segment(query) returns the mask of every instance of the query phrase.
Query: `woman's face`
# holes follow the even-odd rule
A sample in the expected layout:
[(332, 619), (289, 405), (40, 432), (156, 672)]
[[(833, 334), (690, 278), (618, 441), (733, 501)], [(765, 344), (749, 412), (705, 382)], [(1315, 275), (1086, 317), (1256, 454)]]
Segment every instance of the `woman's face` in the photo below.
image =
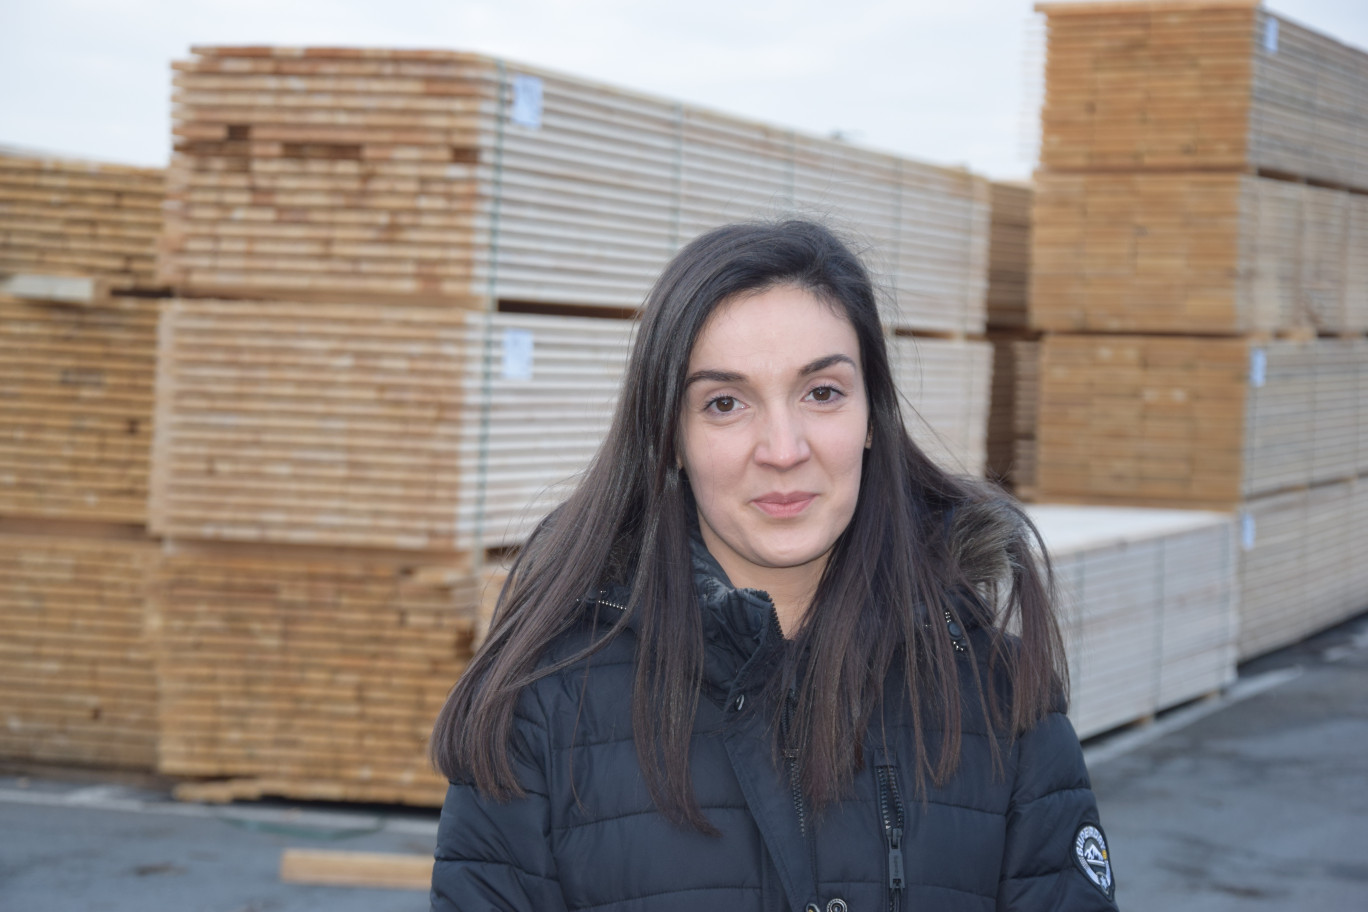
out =
[(782, 581), (809, 581), (814, 589), (832, 547), (853, 516), (861, 481), (862, 457), (869, 431), (869, 413), (857, 336), (846, 316), (800, 287), (786, 285), (722, 303), (707, 320), (690, 356), (681, 428), (681, 459), (697, 502), (703, 540), (735, 586), (767, 589)]

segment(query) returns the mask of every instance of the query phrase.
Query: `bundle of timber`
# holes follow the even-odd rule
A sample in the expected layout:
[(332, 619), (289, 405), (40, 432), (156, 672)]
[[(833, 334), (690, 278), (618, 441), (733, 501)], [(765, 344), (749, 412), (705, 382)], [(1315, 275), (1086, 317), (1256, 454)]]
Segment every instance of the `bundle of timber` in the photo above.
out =
[(158, 750), (158, 770), (169, 775), (221, 781), (182, 788), (184, 797), (227, 799), (271, 795), (305, 799), (389, 802), (436, 806), (442, 801), (446, 785), (425, 760), (433, 719), (469, 657), (477, 595), (476, 576), (455, 560), (424, 563), (378, 552), (324, 553), (301, 548), (253, 551), (251, 546), (177, 546), (162, 554), (152, 569), (149, 620), (153, 628), (162, 734)]
[(1035, 189), (1032, 185), (1006, 182), (993, 182), (991, 186), (991, 220), (987, 298), (987, 326), (1000, 330), (1025, 330), (1028, 325), (1029, 294), (1032, 272), (1031, 223)]
[(1246, 499), (1289, 487), (1354, 477), (1368, 471), (1368, 450), (1362, 446), (1368, 413), (1368, 339), (1273, 340), (1185, 338), (1181, 337), (1048, 335), (1042, 345), (1038, 439), (1039, 455), (1038, 496), (1043, 500), (1191, 507), (1233, 508)]
[(896, 387), (903, 399), (904, 421), (909, 433), (928, 456), (948, 471), (983, 476), (987, 459), (987, 428), (991, 394), (993, 349), (991, 343), (972, 340), (896, 336), (889, 339), (890, 357)]
[(97, 307), (73, 307), (22, 301), (0, 295), (0, 516), (44, 518), (142, 524), (146, 519), (156, 348), (157, 303), (143, 298), (114, 298)]
[(1056, 331), (1242, 333), (1305, 327), (1325, 332), (1368, 331), (1368, 195), (1235, 173), (1136, 174), (1039, 174), (1037, 184), (1030, 321), (1037, 328)]
[(163, 317), (157, 391), (158, 425), (153, 451), (151, 527), (170, 538), (458, 551), (518, 543), (588, 464), (610, 422), (633, 324), (617, 319), (470, 312), (454, 308), (174, 300)]
[(1049, 19), (1045, 101), (1042, 117), (1041, 163), (1047, 170), (1232, 170), (1275, 172), (1348, 187), (1368, 188), (1368, 133), (1361, 128), (1368, 115), (1368, 55), (1260, 8), (1258, 0), (1145, 2), (1037, 4)]
[(1294, 643), (1317, 631), (1337, 624), (1368, 608), (1368, 562), (1363, 559), (1363, 543), (1368, 535), (1368, 478), (1363, 478), (1287, 492), (1248, 502), (1242, 512), (1242, 551), (1238, 568), (1242, 595), (1239, 653), (1242, 660)]
[(163, 170), (48, 158), (23, 157), (0, 154), (0, 276), (22, 274), (99, 277), (120, 288), (143, 288), (152, 286), (157, 237), (161, 228), (165, 181)]
[(1063, 626), (1068, 650), (1072, 696), (1070, 715), (1079, 734), (1084, 737), (1144, 718), (1191, 699), (1220, 689), (1235, 678), (1237, 623), (1235, 524), (1230, 515), (1201, 512), (1090, 507), (1030, 506), (1027, 511), (1039, 529), (1052, 558), (1061, 589)]
[(1028, 499), (1034, 496), (1036, 481), (1036, 433), (1038, 417), (1040, 341), (1007, 336), (993, 339), (992, 407), (988, 429), (987, 465), (991, 476), (1010, 485), (1019, 497)]
[(203, 47), (175, 67), (175, 151), (170, 170), (167, 226), (160, 252), (159, 275), (183, 294), (345, 300), (357, 295), (441, 302), (477, 300), (635, 309), (670, 255), (691, 236), (724, 221), (789, 212), (814, 212), (855, 228), (876, 251), (879, 276), (897, 295), (889, 318), (895, 325), (947, 332), (981, 332), (987, 251), (988, 182), (965, 171), (935, 167), (474, 54), (436, 51)]
[(157, 737), (157, 696), (149, 642), (145, 633), (143, 575), (155, 545), (115, 529), (85, 526), (36, 529), (0, 519), (0, 663), (0, 705), (4, 706), (4, 725), (0, 725), (0, 758), (150, 771), (154, 768)]

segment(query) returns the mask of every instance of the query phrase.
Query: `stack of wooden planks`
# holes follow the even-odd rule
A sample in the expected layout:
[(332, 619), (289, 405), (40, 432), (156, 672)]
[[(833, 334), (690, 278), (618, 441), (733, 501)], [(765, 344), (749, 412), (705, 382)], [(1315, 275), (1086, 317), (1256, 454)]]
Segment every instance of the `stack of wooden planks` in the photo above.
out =
[(1032, 282), (1032, 320), (1036, 328), (1064, 332), (1180, 332), (1194, 334), (1230, 334), (1298, 328), (1333, 333), (1368, 331), (1368, 195), (1238, 173), (1041, 173), (1037, 183)]
[(987, 425), (991, 399), (993, 347), (985, 341), (898, 336), (889, 340), (890, 356), (896, 385), (903, 400), (904, 422), (909, 433), (926, 454), (950, 472), (983, 476), (987, 459)]
[(1315, 485), (1368, 473), (1368, 451), (1362, 447), (1368, 414), (1368, 339), (1273, 340), (1261, 343), (1245, 338), (1211, 339), (1158, 336), (1048, 335), (1042, 343), (1039, 421), (1039, 494), (1042, 498), (1088, 502), (1233, 508), (1250, 499), (1291, 487)]
[(1364, 561), (1362, 544), (1368, 532), (1368, 483), (1362, 478), (1310, 488), (1293, 490), (1249, 502), (1241, 512), (1242, 549), (1239, 566), (1242, 596), (1239, 653), (1243, 660), (1304, 638), (1362, 610), (1368, 588), (1368, 561)]
[(1035, 194), (1032, 184), (994, 183), (991, 187), (992, 208), (988, 298), (988, 338), (993, 347), (992, 390), (987, 432), (987, 469), (990, 475), (1023, 497), (1030, 496), (1035, 484), (1035, 434), (1037, 393), (1035, 387), (1038, 357), (1038, 332), (1030, 328), (1029, 296), (1032, 272), (1032, 235), (1031, 220)]
[(1258, 0), (1144, 0), (1140, 2), (1037, 4), (1048, 20), (1046, 99), (1042, 114), (1041, 165), (1050, 171), (1235, 170), (1280, 172), (1343, 186), (1368, 187), (1368, 135), (1359, 127), (1368, 115), (1368, 73), (1363, 64), (1364, 53), (1261, 8)]
[(153, 284), (157, 236), (161, 227), (165, 180), (163, 170), (47, 158), (0, 155), (0, 276), (22, 274), (99, 277), (120, 288), (147, 288)]
[(370, 801), (435, 806), (443, 799), (445, 783), (426, 761), (426, 744), (435, 716), (470, 655), (474, 616), (455, 609), (478, 598), (475, 575), (457, 559), (365, 551), (350, 552), (178, 544), (167, 548), (151, 571), (151, 598), (162, 731), (159, 746), (159, 770), (170, 775), (219, 780), (183, 790), (185, 797), (228, 799), (272, 794), (319, 800)]
[(584, 468), (609, 426), (633, 325), (623, 320), (538, 315), (484, 314), (456, 309), (176, 299), (167, 306), (160, 349), (152, 528), (172, 539), (462, 551), (518, 543)]
[(146, 521), (155, 362), (157, 302), (143, 298), (117, 297), (98, 307), (74, 307), (0, 297), (0, 516), (142, 524)]
[(158, 732), (157, 695), (150, 645), (144, 633), (144, 569), (156, 546), (134, 531), (115, 527), (57, 525), (41, 531), (28, 524), (0, 518), (0, 659), (0, 704), (5, 708), (0, 729), (0, 758), (145, 770), (154, 766)]
[(968, 333), (982, 331), (989, 206), (987, 181), (961, 170), (940, 168), (486, 57), (458, 52), (311, 48), (201, 47), (175, 67), (175, 153), (169, 170), (167, 224), (158, 262), (163, 281), (206, 295), (352, 300), (512, 301), (593, 307), (637, 308), (666, 259), (689, 237), (725, 221), (794, 212), (817, 214), (849, 227), (874, 248), (880, 278), (894, 293), (889, 320), (905, 328)]
[(1073, 698), (1069, 715), (1080, 735), (1085, 737), (1131, 722), (1220, 689), (1235, 678), (1237, 612), (1235, 523), (1231, 515), (1193, 511), (1035, 505), (1027, 508), (1052, 557), (1060, 592)]

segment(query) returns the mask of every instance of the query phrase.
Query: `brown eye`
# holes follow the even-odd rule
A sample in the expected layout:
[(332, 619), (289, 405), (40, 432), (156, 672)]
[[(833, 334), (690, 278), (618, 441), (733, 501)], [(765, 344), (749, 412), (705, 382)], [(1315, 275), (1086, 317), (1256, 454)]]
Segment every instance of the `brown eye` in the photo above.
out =
[(735, 401), (733, 397), (724, 396), (714, 399), (711, 403), (716, 410), (724, 413), (732, 411), (735, 406)]
[(834, 391), (831, 387), (823, 387), (814, 388), (810, 394), (814, 401), (823, 402), (827, 402), (831, 401)]

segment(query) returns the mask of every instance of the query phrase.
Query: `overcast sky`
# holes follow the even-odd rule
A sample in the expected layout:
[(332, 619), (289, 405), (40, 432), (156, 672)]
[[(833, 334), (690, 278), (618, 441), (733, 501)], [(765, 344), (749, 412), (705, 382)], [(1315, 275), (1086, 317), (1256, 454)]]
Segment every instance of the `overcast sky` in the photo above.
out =
[[(163, 166), (170, 155), (170, 63), (196, 44), (334, 45), (452, 49), (488, 54), (821, 135), (839, 131), (855, 143), (939, 164), (964, 165), (993, 178), (1024, 178), (1031, 174), (1044, 49), (1044, 26), (1028, 0), (683, 0), (672, 3), (625, 0), (0, 0), (0, 144), (113, 162)], [(1268, 8), (1356, 47), (1368, 49), (1368, 0), (1276, 0)]]

